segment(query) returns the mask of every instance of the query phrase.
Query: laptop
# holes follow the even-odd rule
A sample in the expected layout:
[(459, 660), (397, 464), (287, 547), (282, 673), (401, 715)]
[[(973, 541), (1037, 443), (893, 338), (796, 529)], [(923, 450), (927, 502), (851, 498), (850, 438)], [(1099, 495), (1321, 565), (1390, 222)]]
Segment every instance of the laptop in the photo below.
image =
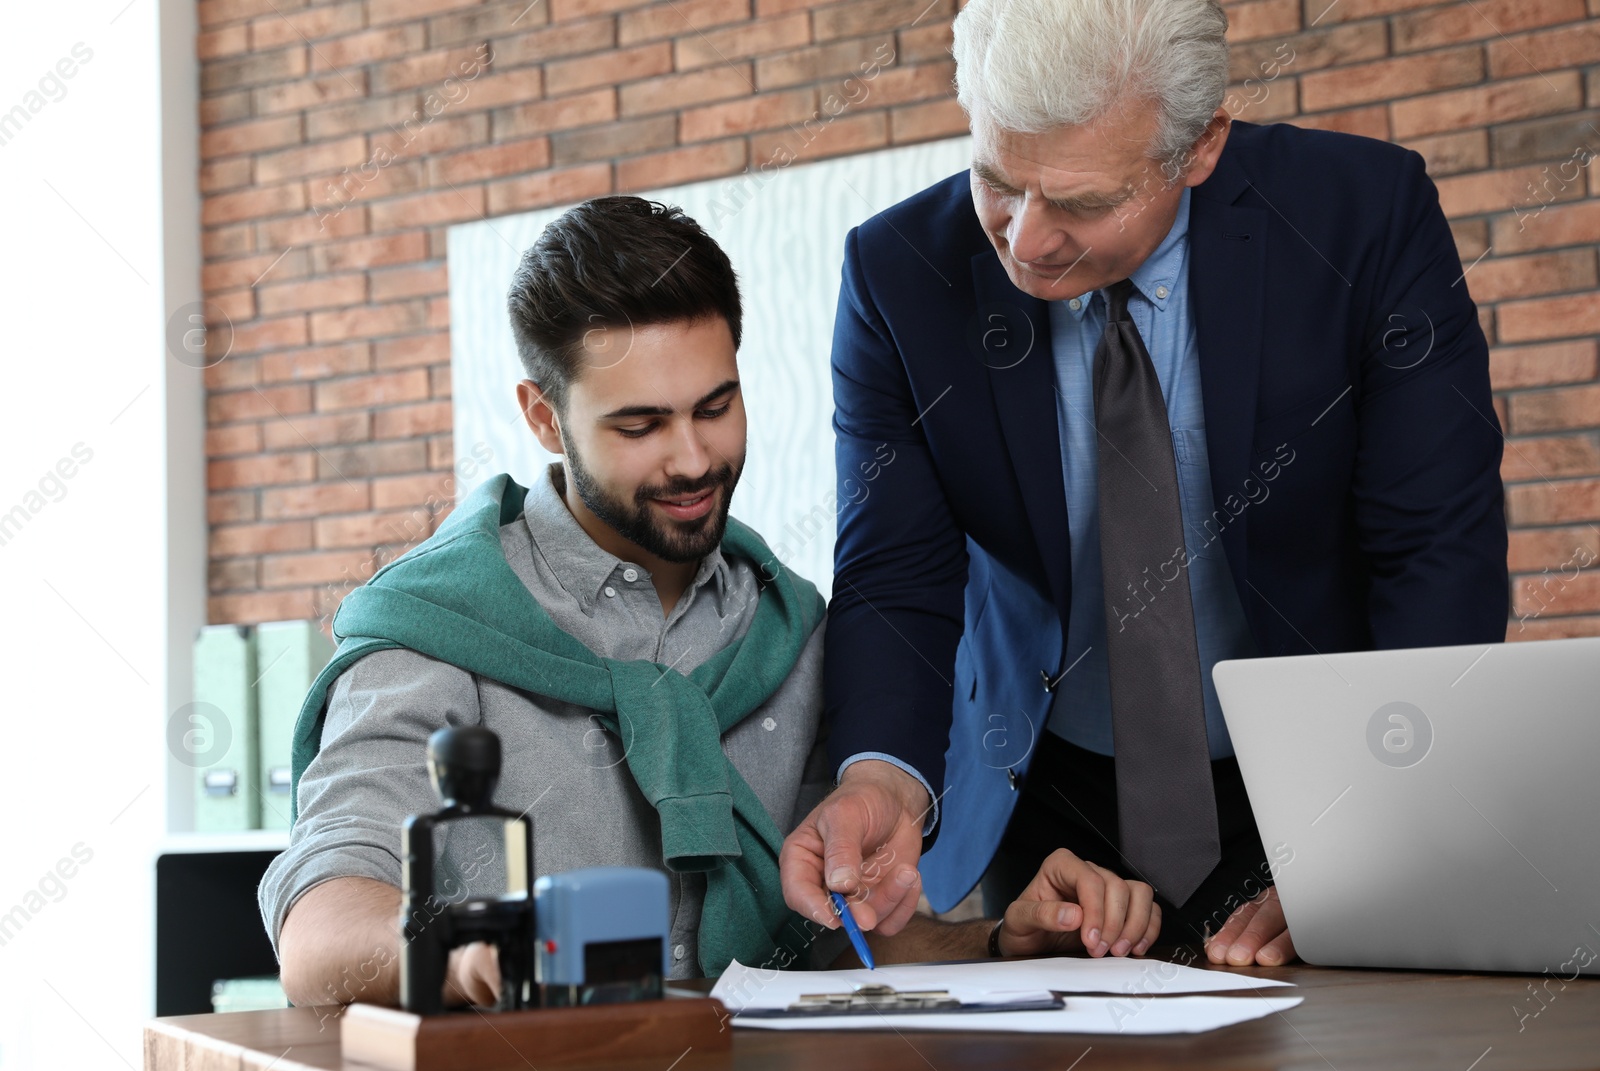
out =
[(1214, 666), (1215, 685), (1297, 952), (1308, 963), (1333, 966), (1545, 973), (1563, 977), (1600, 974), (1600, 637), (1527, 642), (1232, 660)]

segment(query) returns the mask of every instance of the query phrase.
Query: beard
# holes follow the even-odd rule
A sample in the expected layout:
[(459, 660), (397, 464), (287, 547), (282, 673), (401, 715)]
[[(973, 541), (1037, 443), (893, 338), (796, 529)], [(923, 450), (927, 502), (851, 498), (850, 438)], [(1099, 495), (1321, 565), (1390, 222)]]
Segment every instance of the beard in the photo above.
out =
[[(664, 485), (642, 485), (635, 490), (631, 503), (605, 490), (562, 431), (563, 448), (578, 496), (592, 513), (629, 542), (666, 561), (677, 563), (696, 562), (720, 544), (726, 528), (733, 492), (742, 472), (742, 459), (738, 470), (727, 462), (698, 479), (676, 479)], [(659, 520), (650, 504), (651, 500), (691, 497), (721, 488), (720, 504), (705, 515), (691, 521)]]

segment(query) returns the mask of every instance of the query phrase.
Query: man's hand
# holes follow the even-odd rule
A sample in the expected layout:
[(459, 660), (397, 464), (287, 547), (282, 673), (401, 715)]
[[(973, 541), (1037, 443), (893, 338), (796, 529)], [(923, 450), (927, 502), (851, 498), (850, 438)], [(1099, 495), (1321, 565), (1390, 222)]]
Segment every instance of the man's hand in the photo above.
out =
[(1214, 964), (1275, 966), (1291, 962), (1297, 958), (1276, 888), (1272, 887), (1235, 910), (1221, 929), (1207, 940), (1205, 948), (1208, 959)]
[(892, 936), (901, 930), (916, 910), (921, 887), (916, 865), (920, 855), (922, 830), (931, 801), (919, 780), (889, 762), (867, 759), (849, 765), (838, 787), (786, 838), (779, 860), (785, 902), (795, 911), (832, 929), (840, 925), (828, 894), (829, 889), (847, 896), (854, 917), (862, 929)]
[(498, 947), (486, 942), (474, 942), (450, 949), (443, 993), (445, 1006), (458, 1006), (464, 1003), (479, 1006), (492, 1006), (498, 1002), (502, 981), (498, 963)]
[(999, 945), (1002, 955), (1015, 956), (1084, 951), (1091, 956), (1143, 954), (1156, 939), (1161, 925), (1161, 908), (1154, 902), (1152, 886), (1140, 881), (1123, 879), (1111, 871), (1081, 859), (1063, 848), (1052, 853), (1019, 898), (1007, 908), (1000, 928)]

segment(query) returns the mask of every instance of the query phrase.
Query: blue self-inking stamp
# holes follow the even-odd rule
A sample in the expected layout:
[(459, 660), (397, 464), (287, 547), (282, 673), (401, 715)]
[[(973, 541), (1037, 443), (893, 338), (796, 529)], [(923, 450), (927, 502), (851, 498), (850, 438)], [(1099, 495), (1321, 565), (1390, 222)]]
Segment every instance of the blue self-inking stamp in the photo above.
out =
[(669, 883), (666, 875), (656, 870), (627, 867), (597, 867), (544, 876), (534, 882), (538, 972), (544, 1004), (548, 1007), (613, 1003), (659, 999), (668, 969), (669, 917)]

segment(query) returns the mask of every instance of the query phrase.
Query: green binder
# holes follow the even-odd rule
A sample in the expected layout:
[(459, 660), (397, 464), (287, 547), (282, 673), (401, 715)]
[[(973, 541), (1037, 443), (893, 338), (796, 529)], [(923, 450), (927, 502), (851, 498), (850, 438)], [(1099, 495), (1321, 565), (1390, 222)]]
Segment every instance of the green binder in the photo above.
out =
[(173, 738), (174, 756), (194, 769), (195, 830), (201, 832), (230, 832), (256, 828), (259, 824), (259, 796), (257, 791), (255, 665), (254, 639), (248, 627), (228, 624), (202, 627), (194, 645), (194, 702), (183, 714)]
[(312, 683), (333, 654), (334, 647), (314, 621), (282, 621), (259, 624), (255, 629), (258, 673), (256, 692), (259, 715), (259, 741), (262, 829), (289, 829), (292, 735), (298, 713)]
[(212, 1005), (214, 1013), (280, 1009), (290, 1007), (278, 975), (268, 975), (216, 980), (212, 988)]

